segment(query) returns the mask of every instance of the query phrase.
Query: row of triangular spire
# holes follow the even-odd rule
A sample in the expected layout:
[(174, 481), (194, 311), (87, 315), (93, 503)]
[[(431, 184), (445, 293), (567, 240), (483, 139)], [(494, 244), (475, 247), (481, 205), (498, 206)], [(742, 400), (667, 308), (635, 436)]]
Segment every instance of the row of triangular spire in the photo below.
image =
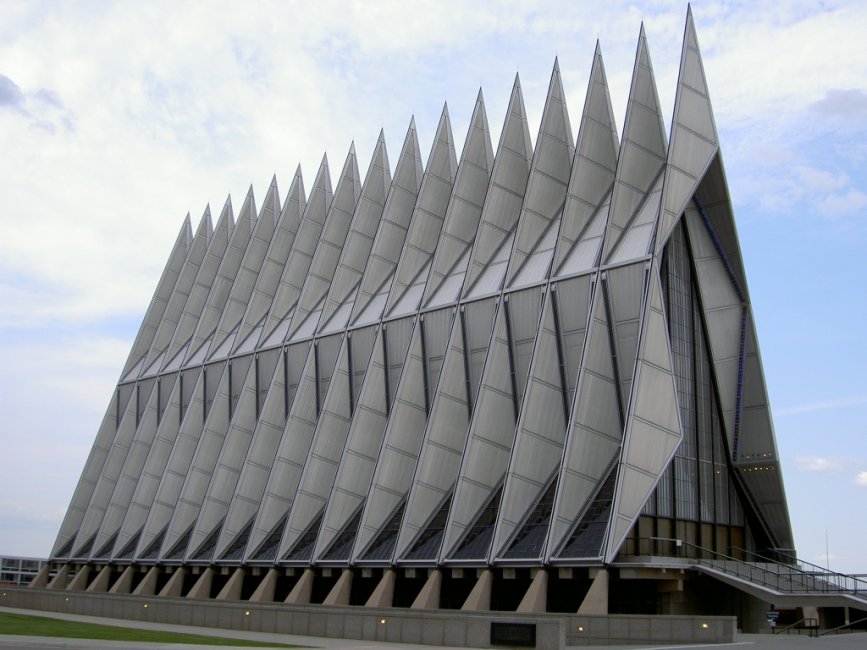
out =
[[(120, 381), (52, 555), (91, 555), (110, 545), (115, 556), (132, 544), (143, 558), (155, 544), (167, 555), (184, 539), (183, 558), (207, 545), (216, 557), (244, 541), (249, 559), (284, 525), (278, 555), (292, 554), (314, 525), (323, 527), (309, 555), (324, 558), (352, 524), (357, 532), (356, 555), (368, 547), (400, 509), (404, 517), (394, 547), (406, 552), (447, 500), (451, 501), (442, 552), (455, 548), (491, 499), (501, 499), (496, 535), (500, 549), (551, 485), (554, 490), (552, 554), (607, 483), (612, 459), (621, 454), (623, 468), (611, 493), (613, 518), (602, 553), (611, 559), (680, 440), (673, 390), (660, 443), (666, 450), (650, 468), (629, 463), (629, 445), (633, 372), (643, 363), (634, 320), (659, 348), (668, 345), (654, 314), (662, 315), (655, 260), (718, 152), (717, 139), (692, 21), (688, 15), (670, 146), (666, 140), (643, 28), (640, 34), (622, 141), (617, 140), (601, 55), (597, 46), (576, 146), (573, 138), (556, 60), (534, 152), (517, 77), (495, 159), (480, 91), (458, 165), (446, 107), (424, 169), (412, 120), (392, 179), (382, 132), (362, 185), (352, 145), (334, 191), (324, 156), (308, 200), (299, 168), (281, 208), (275, 178), (257, 215), (251, 188), (235, 222), (229, 199), (213, 228), (207, 208), (195, 235), (187, 217)], [(544, 424), (559, 437), (560, 456), (534, 472), (542, 487), (498, 487), (495, 470), (459, 462), (463, 453), (518, 475), (515, 447), (497, 460), (495, 444), (488, 455), (463, 450), (468, 436), (478, 442), (527, 424), (521, 405), (545, 384), (560, 385), (559, 421)], [(621, 414), (611, 422), (613, 447), (575, 418), (590, 395), (577, 378), (590, 371), (607, 380), (609, 405)], [(570, 318), (584, 341), (620, 328), (621, 367), (596, 368), (579, 344), (573, 359), (556, 348)], [(737, 290), (731, 306), (743, 309), (745, 285), (735, 249), (720, 251)], [(419, 436), (413, 461), (400, 462), (401, 427)], [(626, 505), (623, 483), (640, 475), (651, 477)], [(630, 296), (632, 308), (607, 307), (597, 286), (604, 283), (606, 299)], [(582, 431), (582, 445), (565, 442), (567, 424)], [(729, 431), (736, 437), (735, 406), (725, 403)], [(556, 313), (571, 301), (583, 305), (583, 315)], [(451, 461), (437, 456), (434, 448), (453, 449)], [(584, 468), (584, 458), (601, 455), (603, 462)], [(453, 467), (434, 480), (423, 472)], [(213, 403), (225, 405), (229, 411), (215, 416)], [(548, 481), (558, 466), (560, 479)]]

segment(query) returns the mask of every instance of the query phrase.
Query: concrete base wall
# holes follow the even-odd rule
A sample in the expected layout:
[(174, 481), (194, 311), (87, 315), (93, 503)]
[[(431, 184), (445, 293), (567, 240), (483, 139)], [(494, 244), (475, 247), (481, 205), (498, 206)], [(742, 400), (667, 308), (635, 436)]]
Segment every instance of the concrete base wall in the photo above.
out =
[(706, 644), (731, 643), (735, 637), (737, 621), (735, 617), (711, 616), (707, 617), (658, 615), (573, 615), (568, 617), (566, 636), (566, 644), (572, 646), (597, 645), (672, 644)]
[(620, 643), (733, 642), (735, 631), (735, 617), (588, 616), (494, 612), (463, 612), (455, 610), (415, 610), (399, 608), (343, 607), (319, 605), (289, 605), (277, 603), (232, 602), (162, 597), (17, 588), (6, 588), (0, 597), (0, 606), (172, 624), (384, 642), (436, 645), (490, 647), (491, 622), (527, 623), (536, 625), (537, 648), (561, 649), (568, 645)]

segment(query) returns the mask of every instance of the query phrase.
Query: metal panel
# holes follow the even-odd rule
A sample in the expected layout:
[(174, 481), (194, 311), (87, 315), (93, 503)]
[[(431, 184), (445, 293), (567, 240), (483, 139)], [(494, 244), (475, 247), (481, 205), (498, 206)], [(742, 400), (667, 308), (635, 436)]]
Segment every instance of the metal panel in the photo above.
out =
[[(192, 241), (192, 230), (188, 214), (176, 239), (170, 255), (122, 372), (121, 378), (133, 379), (138, 375), (151, 349), (153, 341), (189, 252)], [(59, 552), (75, 537), (104, 465), (117, 430), (117, 394), (116, 392), (102, 422), (61, 526), (51, 554)]]
[[(238, 333), (235, 339), (235, 350), (239, 350), (246, 340), (251, 339), (249, 351), (258, 342), (264, 323), (275, 297), (281, 276), (293, 247), (306, 206), (304, 185), (299, 164), (294, 176), (281, 211), (253, 290), (242, 318)], [(322, 189), (314, 186), (314, 193), (311, 197), (311, 201), (317, 200), (316, 192)]]
[(525, 393), (512, 452), (492, 549), (496, 554), (511, 537), (560, 463), (567, 425), (568, 409), (561, 335), (557, 326), (560, 318), (556, 318), (550, 292), (546, 297), (542, 319), (529, 370), (529, 380)]
[[(206, 388), (205, 369), (198, 375), (192, 390), (189, 406), (185, 411), (178, 433), (175, 437), (163, 470), (161, 463), (165, 447), (159, 450), (157, 455), (152, 454), (145, 471), (152, 469), (156, 470), (150, 481), (139, 484), (133, 501), (147, 510), (147, 518), (139, 540), (138, 553), (146, 549), (158, 534), (164, 533), (170, 521), (199, 440), (204, 429), (206, 406)], [(224, 393), (228, 390), (228, 374), (225, 370), (225, 364), (215, 364), (211, 372), (222, 369), (219, 375), (210, 382), (218, 388), (222, 385)], [(228, 397), (226, 396), (224, 407), (228, 411)], [(184, 390), (186, 391), (186, 376)]]
[[(434, 255), (430, 274), (421, 303), (431, 307), (454, 301), (463, 283), (463, 275), (466, 271), (469, 258), (468, 254), (477, 231), (494, 161), (483, 97), (480, 91), (477, 97), (461, 159), (455, 179), (453, 192), (445, 215), (441, 233)], [(461, 278), (451, 300), (433, 299), (444, 282), (455, 273), (459, 266)]]
[(693, 194), (697, 185), (718, 149), (718, 138), (691, 11), (688, 7), (682, 50), (679, 77), (676, 93), (669, 158), (667, 166), (663, 205), (656, 245), (657, 253), (661, 252), (673, 228)]
[[(130, 535), (121, 530), (140, 482), (146, 476), (144, 471), (153, 454), (154, 445), (165, 443), (166, 438), (170, 438), (169, 449), (180, 423), (178, 412), (180, 405), (180, 373), (171, 376), (171, 383), (167, 386), (161, 386), (161, 401), (167, 402), (160, 417), (154, 418), (155, 413), (148, 409), (124, 464), (101, 525), (100, 534), (94, 543), (97, 548), (102, 544), (109, 534), (118, 533), (115, 548), (120, 550), (128, 541)], [(144, 524), (144, 517), (134, 524), (135, 532)], [(163, 432), (166, 427), (171, 432), (168, 436)]]
[[(279, 444), (269, 473), (248, 544), (248, 549), (256, 549), (291, 508), (318, 419), (319, 412), (317, 395), (318, 365), (328, 369), (323, 371), (331, 376), (342, 336), (335, 335), (309, 346), (303, 368), (284, 427), (280, 427)], [(294, 366), (292, 357), (298, 357), (291, 352), (304, 349), (300, 345), (290, 347), (289, 372), (291, 385)]]
[[(214, 462), (214, 466), (207, 490), (201, 497), (200, 510), (190, 542), (192, 547), (198, 547), (208, 533), (216, 527), (219, 522), (224, 522), (233, 494), (235, 494), (239, 476), (252, 441), (259, 414), (257, 386), (257, 364), (248, 362), (253, 360), (251, 355), (247, 357), (236, 358), (232, 362), (233, 383), (232, 392), (233, 407), (230, 425)], [(183, 495), (184, 500), (191, 500), (192, 495)], [(235, 388), (236, 384), (242, 384), (242, 389)], [(238, 391), (237, 400), (233, 394)], [(248, 367), (244, 373), (244, 365)]]
[(457, 162), (447, 106), (444, 106), (422, 181), (404, 245), (401, 249), (394, 279), (384, 312), (399, 315), (414, 311), (418, 308), (445, 217), (456, 178)]
[(382, 447), (371, 480), (371, 485), (358, 531), (357, 549), (364, 549), (394, 511), (408, 491), (417, 460), (427, 418), (425, 391), (425, 347), (422, 343), (422, 328), (417, 321), (396, 392), (393, 406), (386, 422)]
[(354, 382), (361, 384), (368, 367), (374, 341), (375, 326), (369, 326), (344, 337), (334, 374), (324, 397), (322, 412), (317, 425), (288, 519), (281, 553), (295, 543), (326, 504), (333, 485), (339, 462), (346, 443), (353, 412), (354, 401), (351, 397)]
[(195, 234), (185, 261), (152, 342), (152, 347), (144, 362), (144, 367), (155, 366), (154, 372), (158, 371), (166, 362), (165, 352), (171, 341), (183, 312), (186, 303), (209, 247), (209, 240), (212, 235), (212, 226), (209, 208), (206, 208)]
[(567, 405), (571, 408), (578, 379), (578, 375), (591, 309), (593, 282), (594, 276), (586, 275), (558, 282), (552, 285), (556, 311), (556, 319), (559, 324), (558, 334), (561, 338), (561, 348), (563, 371), (565, 382), (564, 388), (567, 392)]
[[(423, 172), (414, 119), (412, 118), (391, 187), (359, 290), (359, 294), (354, 303), (350, 322), (357, 325), (378, 321), (382, 316), (390, 287), (402, 253), (423, 183)], [(432, 189), (436, 184), (428, 182)]]
[(184, 362), (191, 352), (190, 343), (206, 304), (207, 300), (228, 247), (234, 227), (231, 201), (227, 199), (209, 241), (208, 250), (202, 262), (189, 295), (184, 305), (183, 312), (172, 336), (172, 340), (164, 355), (165, 370), (179, 368), (185, 365)]
[[(313, 557), (318, 556), (331, 546), (337, 535), (344, 531), (350, 519), (356, 514), (368, 495), (373, 475), (380, 453), (388, 419), (391, 397), (390, 393), (400, 380), (400, 370), (404, 365), (409, 339), (408, 334), (413, 318), (407, 318), (400, 321), (394, 321), (379, 330), (356, 409), (350, 425), (345, 448), (341, 458), (331, 497), (327, 503), (321, 531)], [(397, 359), (396, 372), (393, 359)]]
[[(256, 302), (250, 308), (251, 319), (254, 310), (267, 309), (268, 315), (261, 334), (260, 343), (278, 345), (285, 339), (305, 279), (319, 242), (332, 201), (332, 191), (327, 157), (323, 156), (308, 203), (305, 207), (300, 225), (273, 296), (268, 300), (268, 304)], [(341, 175), (341, 180), (348, 176), (350, 180), (343, 183), (348, 187), (338, 187), (344, 195), (355, 191), (353, 186), (357, 181), (357, 170), (355, 159), (354, 148), (350, 148)], [(245, 336), (242, 330), (238, 340), (243, 340)], [(251, 323), (245, 319), (245, 324), (248, 328)], [(349, 202), (345, 196), (341, 202)]]
[(663, 193), (663, 174), (660, 172), (653, 186), (634, 216), (627, 231), (623, 235), (617, 248), (612, 255), (610, 260), (610, 264), (618, 264), (646, 256), (655, 230)]
[(575, 243), (557, 272), (555, 276), (567, 276), (590, 271), (597, 267), (600, 256), (605, 233), (610, 206), (611, 195), (610, 191), (604, 198), (580, 237)]
[[(597, 238), (597, 248), (600, 244), (609, 208), (599, 209), (613, 184), (619, 147), (601, 51), (597, 43), (590, 75), (577, 141), (553, 265), (555, 271), (562, 268), (568, 257), (577, 255), (572, 251), (580, 246), (579, 241)], [(596, 261), (595, 250), (592, 259), (580, 265), (582, 270), (593, 266)], [(595, 225), (595, 234), (588, 231), (592, 221)], [(565, 268), (560, 273), (569, 273)]]
[[(90, 540), (97, 532), (107, 504), (115, 485), (130, 445), (139, 423), (138, 413), (141, 401), (147, 400), (153, 392), (153, 379), (146, 382), (137, 382), (133, 398), (129, 400), (117, 427), (116, 433), (107, 451), (104, 462), (94, 481), (89, 500), (80, 522), (76, 542), (77, 546), (73, 545), (74, 556), (79, 557), (84, 540)], [(147, 394), (141, 395), (142, 383), (144, 383)], [(90, 544), (93, 551), (97, 548), (94, 544)]]
[(603, 258), (608, 260), (617, 248), (622, 237), (630, 226), (636, 212), (666, 161), (667, 148), (659, 102), (644, 29), (642, 25), (638, 44), (619, 157), (606, 237), (604, 243)]
[(151, 349), (154, 337), (165, 314), (165, 311), (185, 262), (188, 256), (193, 237), (189, 214), (187, 214), (183, 222), (146, 313), (132, 346), (129, 356), (120, 375), (127, 380), (135, 379), (132, 372), (134, 368), (144, 361)]
[[(231, 364), (227, 363), (224, 367), (201, 433), (194, 452), (184, 465), (183, 473), (185, 477), (181, 489), (175, 492), (172, 481), (166, 482), (169, 472), (165, 476), (161, 485), (159, 498), (168, 501), (169, 495), (176, 497), (177, 502), (173, 509), (171, 522), (165, 536), (164, 549), (170, 549), (181, 535), (185, 533), (195, 522), (199, 515), (203, 499), (214, 472), (217, 459), (230, 426), (232, 415), (231, 411), (232, 373)], [(205, 396), (207, 401), (212, 381), (205, 367)], [(176, 458), (177, 444), (169, 467), (179, 466), (180, 459)], [(203, 541), (198, 537), (188, 548), (195, 549)], [(203, 534), (207, 536), (212, 530), (208, 530)]]
[[(123, 514), (128, 506), (157, 430), (160, 418), (160, 388), (158, 384), (152, 388), (142, 417), (128, 448), (124, 449), (124, 442), (120, 434), (116, 437), (84, 519), (80, 528), (79, 537), (89, 536), (93, 520), (99, 519), (99, 529), (93, 545), (94, 550), (100, 549), (118, 532), (123, 519)], [(178, 374), (164, 378), (169, 385), (163, 389), (163, 400), (173, 388)], [(110, 494), (106, 496), (102, 493), (109, 490)]]
[(638, 350), (634, 381), (627, 420), (613, 509), (605, 553), (606, 562), (610, 562), (615, 555), (683, 438), (666, 321), (663, 308), (658, 268), (654, 265), (651, 270), (647, 300), (642, 321), (642, 334)]
[[(148, 456), (134, 489), (130, 502), (117, 506), (123, 519), (116, 546), (117, 549), (122, 549), (139, 537), (150, 511), (179, 433), (184, 415), (189, 411), (195, 395), (198, 394), (198, 407), (192, 409), (196, 413), (190, 417), (199, 421), (198, 426), (192, 428), (200, 430), (201, 424), (203, 386), (200, 381), (201, 367), (181, 372), (169, 398), (169, 403), (159, 425)], [(113, 518), (114, 505), (110, 505), (109, 513)]]
[[(353, 227), (362, 224), (368, 225), (372, 219), (378, 220), (381, 215), (381, 209), (387, 187), (387, 159), (383, 168), (384, 144), (381, 136), (374, 152), (364, 186), (359, 185), (359, 177), (353, 145), (342, 177), (335, 192), (328, 215), (301, 290), (289, 330), (290, 340), (297, 339), (297, 331), (306, 325), (305, 337), (314, 330), (319, 318), (309, 319), (312, 313), (322, 308), (323, 303), (330, 292), (340, 292), (339, 296), (335, 295), (335, 302), (342, 302), (348, 292), (354, 288), (355, 284), (332, 286), (335, 272), (344, 252), (348, 234)], [(367, 191), (371, 200), (362, 201), (361, 196)]]
[(553, 251), (554, 235), (548, 247), (547, 263), (537, 260), (532, 269), (526, 267), (528, 260), (537, 250), (548, 232), (555, 229), (566, 197), (575, 147), (563, 90), (558, 61), (555, 59), (534, 153), (525, 195), (507, 275), (506, 284), (514, 287), (519, 272), (524, 272), (523, 283), (545, 280)]
[[(223, 498), (227, 503), (223, 528), (216, 547), (216, 557), (222, 555), (230, 543), (255, 516), (261, 503), (268, 477), (275, 458), (286, 419), (285, 410), (286, 379), (290, 373), (285, 364), (287, 356), (282, 350), (274, 350), (277, 364), (256, 381), (261, 388), (263, 381), (266, 386), (264, 400), (258, 410), (259, 414), (248, 449), (242, 457), (226, 459), (232, 464), (243, 462), (236, 480), (232, 485), (233, 491)], [(299, 344), (300, 349), (307, 350), (308, 344)], [(233, 427), (240, 423), (236, 420)]]
[(494, 256), (477, 278), (475, 283), (465, 297), (471, 299), (488, 295), (499, 292), (503, 285), (503, 281), (507, 270), (507, 266), (515, 235), (513, 230), (503, 241)]
[(619, 450), (623, 431), (617, 382), (611, 349), (611, 336), (603, 292), (599, 287), (593, 293), (591, 317), (588, 325), (569, 425), (549, 537), (549, 550), (558, 548), (605, 478), (613, 460)]
[(636, 353), (638, 344), (640, 319), (645, 288), (646, 268), (645, 263), (637, 263), (632, 265), (609, 270), (603, 278), (603, 288), (609, 314), (609, 320), (612, 333), (612, 352), (617, 360), (617, 373), (621, 386), (621, 410), (625, 412), (630, 390), (636, 359)]
[(498, 311), (497, 321), (491, 341), (465, 448), (462, 452), (462, 460), (454, 497), (444, 539), (444, 551), (448, 553), (474, 522), (480, 510), (490, 498), (494, 490), (501, 484), (507, 468), (515, 433), (517, 413), (513, 364), (512, 343), (507, 322), (508, 310), (501, 307)]
[[(432, 403), (431, 411), (397, 546), (397, 558), (401, 555), (451, 491), (458, 475), (468, 433), (473, 392), (477, 392), (476, 378), (480, 378), (481, 369), (490, 339), (495, 300), (491, 298), (467, 305), (465, 310), (455, 318), (440, 377)], [(483, 340), (487, 329), (487, 343)], [(474, 364), (479, 374), (473, 372)], [(473, 345), (478, 345), (474, 354)]]
[(219, 269), (209, 292), (191, 340), (186, 363), (199, 362), (200, 347), (207, 351), (229, 297), (251, 238), (256, 216), (252, 185), (247, 194), (232, 232), (226, 252), (220, 262)]
[[(209, 352), (209, 356), (216, 355), (216, 351), (225, 344), (234, 345), (236, 335), (261, 272), (262, 267), (274, 236), (278, 218), (281, 214), (277, 184), (275, 175), (272, 181), (253, 227), (252, 233), (225, 304), (222, 310)], [(224, 356), (229, 356), (227, 351)]]
[(517, 288), (538, 282), (548, 277), (557, 240), (557, 234), (561, 211), (560, 209), (548, 225), (546, 230), (542, 235), (516, 275), (511, 285), (512, 288)]
[[(344, 328), (348, 322), (357, 292), (369, 260), (375, 237), (380, 228), (389, 191), (392, 184), (383, 132), (381, 132), (362, 190), (361, 196), (340, 254), (340, 258), (331, 281), (319, 326), (329, 326), (332, 330)], [(403, 154), (399, 159), (398, 171), (403, 178), (395, 180), (407, 184), (414, 182), (407, 177), (415, 175), (414, 164), (407, 165), (407, 147), (413, 147), (414, 130), (411, 130), (412, 138), (408, 133)]]
[(464, 294), (468, 295), (482, 274), (493, 262), (504, 243), (517, 226), (528, 181), (532, 151), (527, 121), (519, 80), (516, 76), (490, 180), (481, 215), (478, 233), (474, 243), (470, 266), (468, 270)]

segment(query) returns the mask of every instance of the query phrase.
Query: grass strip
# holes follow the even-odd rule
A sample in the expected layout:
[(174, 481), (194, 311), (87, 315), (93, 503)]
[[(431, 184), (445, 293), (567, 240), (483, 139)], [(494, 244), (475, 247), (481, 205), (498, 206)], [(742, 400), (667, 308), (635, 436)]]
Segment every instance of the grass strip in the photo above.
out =
[(178, 644), (275, 648), (297, 648), (302, 646), (191, 634), (139, 629), (79, 622), (45, 617), (6, 613), (0, 613), (0, 635), (38, 636), (60, 638), (104, 640), (142, 642), (168, 644), (173, 643)]

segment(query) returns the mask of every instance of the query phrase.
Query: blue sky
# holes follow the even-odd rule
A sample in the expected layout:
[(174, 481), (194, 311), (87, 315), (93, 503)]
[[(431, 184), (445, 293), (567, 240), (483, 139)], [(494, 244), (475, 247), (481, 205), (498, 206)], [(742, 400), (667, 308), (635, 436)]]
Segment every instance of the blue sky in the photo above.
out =
[[(394, 163), (411, 116), (416, 118), (422, 150), (429, 150), (443, 102), (448, 102), (456, 142), (461, 146), (480, 85), (496, 143), (515, 73), (519, 72), (534, 140), (555, 55), (559, 60), (573, 127), (577, 129), (596, 39), (601, 42), (618, 127), (622, 126), (639, 26), (644, 20), (664, 116), (670, 121), (686, 4), (677, 2), (613, 3), (493, 1), (472, 8), (458, 1), (294, 2), (219, 3), (205, 2), (5, 2), (0, 3), (0, 439), (5, 467), (0, 474), (0, 554), (47, 556), (131, 343), (185, 213), (196, 223), (208, 202), (217, 211), (230, 193), (237, 207), (250, 184), (261, 200), (274, 173), (283, 193), (300, 162), (308, 190), (324, 151), (335, 174), (353, 140), (364, 170), (381, 127)], [(824, 565), (828, 533), (831, 569), (867, 573), (862, 544), (867, 540), (867, 352), (864, 333), (867, 316), (867, 54), (862, 46), (867, 7), (861, 2), (780, 1), (775, 3), (697, 2), (693, 6), (741, 240), (798, 550), (803, 559)]]

